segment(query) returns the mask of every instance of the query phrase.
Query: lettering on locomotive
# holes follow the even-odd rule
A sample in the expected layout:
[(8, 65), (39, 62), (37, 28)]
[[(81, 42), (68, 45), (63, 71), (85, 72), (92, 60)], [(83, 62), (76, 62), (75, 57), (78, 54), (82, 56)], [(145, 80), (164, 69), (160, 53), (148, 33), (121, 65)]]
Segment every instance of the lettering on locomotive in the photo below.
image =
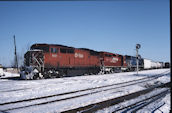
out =
[(79, 53), (75, 53), (75, 58), (79, 57), (77, 58), (83, 58), (85, 56), (83, 54)]
[(118, 58), (113, 57), (111, 61), (109, 62), (116, 63), (118, 60)]

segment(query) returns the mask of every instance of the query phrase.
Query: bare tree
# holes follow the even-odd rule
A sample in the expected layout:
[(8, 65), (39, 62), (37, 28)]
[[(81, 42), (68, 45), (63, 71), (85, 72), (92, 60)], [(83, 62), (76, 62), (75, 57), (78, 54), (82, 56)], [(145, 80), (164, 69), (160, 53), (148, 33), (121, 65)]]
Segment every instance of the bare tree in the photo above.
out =
[(23, 47), (20, 53), (17, 53), (18, 61), (19, 67), (24, 66), (24, 55), (29, 49), (30, 51), (30, 45), (32, 44), (28, 43), (25, 47)]

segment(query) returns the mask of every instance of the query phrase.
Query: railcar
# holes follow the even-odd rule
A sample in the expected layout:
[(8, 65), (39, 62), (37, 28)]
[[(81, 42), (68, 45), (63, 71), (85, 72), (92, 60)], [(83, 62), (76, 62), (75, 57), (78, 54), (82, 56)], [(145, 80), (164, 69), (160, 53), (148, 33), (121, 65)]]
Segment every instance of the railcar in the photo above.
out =
[(151, 64), (151, 69), (156, 69), (160, 68), (160, 63), (156, 61), (153, 61), (152, 59)]
[(26, 53), (24, 57), (25, 57), (25, 65), (28, 67), (25, 69), (21, 72), (21, 78), (26, 79), (45, 78), (60, 77), (65, 76), (69, 76), (87, 74), (97, 74), (100, 70), (100, 60), (99, 53), (95, 51), (89, 49), (85, 49), (81, 48), (79, 49), (71, 47), (61, 45), (53, 44), (35, 44), (31, 46), (31, 50)]
[[(109, 53), (111, 52), (100, 51), (100, 52), (85, 48), (76, 48), (62, 45), (54, 44), (33, 44), (30, 48), (30, 50), (25, 53), (24, 58), (25, 59), (24, 64), (25, 65), (21, 70), (21, 71), (20, 75), (22, 79), (28, 79), (49, 78), (59, 77), (70, 76), (82, 75), (86, 74), (88, 75), (91, 74), (95, 74), (102, 73), (100, 74), (127, 71), (135, 71), (137, 67), (137, 58), (133, 56), (126, 55), (124, 56), (119, 54)], [(161, 62), (157, 62), (150, 60), (146, 59), (138, 58), (138, 62), (139, 70), (146, 69), (155, 69), (160, 68), (165, 64)], [(164, 67), (169, 67), (169, 63), (166, 63)]]
[(165, 62), (164, 64), (164, 68), (170, 68), (170, 63), (169, 62)]
[(147, 59), (144, 58), (144, 68), (145, 70), (150, 69), (151, 69), (151, 60)]
[(103, 71), (106, 73), (110, 73), (124, 71), (126, 70), (127, 66), (125, 59), (125, 58), (126, 57), (121, 55), (108, 52), (100, 52), (101, 63), (103, 67)]
[(165, 64), (163, 62), (159, 62), (160, 64), (160, 68), (163, 68), (163, 64)]
[[(127, 70), (128, 71), (135, 71), (137, 67), (137, 58), (133, 56), (125, 55), (126, 59), (126, 63), (128, 67)], [(138, 59), (138, 64), (139, 70), (142, 70), (144, 67), (144, 60), (141, 58)]]
[(145, 71), (147, 69), (158, 69), (163, 68), (164, 63), (162, 62), (154, 61), (149, 59), (145, 59), (144, 57), (144, 67)]

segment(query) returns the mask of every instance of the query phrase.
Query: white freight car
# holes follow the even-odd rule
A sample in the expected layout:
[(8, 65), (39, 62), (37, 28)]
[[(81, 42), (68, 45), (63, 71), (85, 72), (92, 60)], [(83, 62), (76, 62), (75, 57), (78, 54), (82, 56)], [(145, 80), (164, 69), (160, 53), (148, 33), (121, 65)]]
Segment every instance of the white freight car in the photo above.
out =
[(166, 67), (165, 66), (165, 63), (163, 62), (161, 62), (162, 68)]
[(144, 69), (151, 69), (151, 60), (147, 59), (144, 59)]
[(151, 61), (151, 68), (153, 69), (157, 69), (162, 68), (162, 63), (154, 61)]
[(157, 68), (157, 63), (155, 61), (151, 61), (151, 68), (153, 69)]
[(161, 68), (161, 63), (159, 62), (156, 63), (157, 67), (155, 68)]

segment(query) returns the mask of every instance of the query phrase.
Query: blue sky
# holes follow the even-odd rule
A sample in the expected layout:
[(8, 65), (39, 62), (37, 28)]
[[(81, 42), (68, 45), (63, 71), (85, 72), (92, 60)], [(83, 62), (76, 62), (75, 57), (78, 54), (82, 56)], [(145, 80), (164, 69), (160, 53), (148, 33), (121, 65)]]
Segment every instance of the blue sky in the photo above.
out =
[(36, 43), (40, 43), (59, 44), (80, 48), (81, 47), (88, 48), (100, 51), (105, 51), (122, 54), (123, 55), (135, 55), (135, 44), (140, 43), (142, 48), (138, 51), (142, 57), (150, 59), (157, 61), (170, 61), (170, 13), (169, 0), (115, 0), (113, 1), (53, 1), (49, 1), (35, 2), (27, 1), (19, 2), (15, 1), (13, 2), (7, 1), (9, 2), (0, 1), (0, 63), (7, 66), (11, 63), (14, 58), (14, 54), (13, 35), (15, 34), (16, 38), (17, 48), (17, 52), (21, 54), (25, 53), (29, 45)]

